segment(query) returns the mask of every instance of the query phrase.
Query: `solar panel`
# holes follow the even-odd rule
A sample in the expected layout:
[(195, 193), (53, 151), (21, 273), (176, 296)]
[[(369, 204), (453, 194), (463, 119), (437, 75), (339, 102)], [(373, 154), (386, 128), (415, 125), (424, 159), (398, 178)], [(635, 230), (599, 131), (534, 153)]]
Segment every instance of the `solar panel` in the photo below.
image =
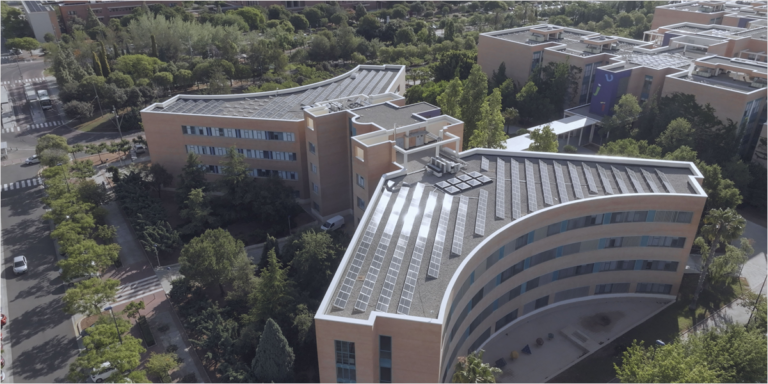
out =
[(435, 184), (436, 186), (442, 189), (444, 189), (450, 186), (451, 185), (444, 181), (442, 181)]
[(505, 166), (506, 162), (502, 158), (497, 158), (496, 175), (496, 188), (495, 192), (496, 204), (495, 216), (498, 218), (503, 219), (505, 218), (505, 187), (506, 183), (505, 176)]
[(479, 181), (483, 184), (487, 184), (493, 181), (492, 180), (492, 179), (484, 175), (483, 175), (476, 179)]
[(656, 172), (659, 177), (662, 181), (662, 182), (669, 193), (675, 193), (675, 189), (672, 186), (667, 177), (665, 173), (661, 172), (659, 169), (655, 169)]
[(616, 180), (620, 190), (622, 194), (630, 193), (619, 170), (613, 166), (611, 166), (612, 172)]
[(453, 187), (460, 189), (461, 191), (465, 191), (471, 188), (470, 187), (468, 184), (467, 184), (463, 182), (458, 184), (457, 184)]
[(662, 192), (658, 187), (655, 181), (650, 173), (644, 169), (641, 168), (641, 171), (644, 177), (651, 189), (653, 193), (660, 193)]
[(537, 210), (537, 201), (535, 185), (535, 178), (532, 163), (526, 159), (525, 162), (525, 170), (526, 184), (528, 196), (528, 206), (529, 212), (533, 212)]
[(399, 220), (400, 214), (405, 202), (409, 189), (408, 187), (402, 187), (399, 192), (396, 200), (391, 210), (384, 230), (380, 238), (367, 274), (354, 308), (360, 311), (365, 311), (371, 296), (386, 254), (395, 229)]
[(473, 172), (468, 173), (469, 176), (473, 178), (479, 178), (483, 176), (482, 174), (476, 171), (471, 171)]
[(457, 188), (453, 186), (448, 186), (450, 187), (445, 188), (445, 191), (451, 194), (455, 194), (461, 191)]
[(519, 163), (515, 160), (511, 158), (511, 166), (510, 168), (511, 172), (512, 200), (512, 219), (518, 219), (522, 217), (521, 208), (521, 195), (520, 186), (519, 167)]
[(457, 178), (462, 181), (465, 182), (473, 178), (467, 174), (460, 174), (462, 175), (458, 175)]
[(485, 190), (480, 190), (479, 196), (478, 207), (476, 214), (475, 234), (482, 236), (484, 235), (486, 215), (487, 211), (488, 199), (488, 192)]
[(551, 188), (549, 175), (547, 166), (545, 162), (539, 159), (539, 167), (544, 198), (545, 204), (550, 205), (554, 205), (553, 197), (551, 193)]
[(460, 196), (459, 208), (457, 214), (456, 223), (454, 233), (452, 248), (452, 253), (460, 256), (463, 246), (463, 239), (466, 222), (466, 218), (467, 214), (469, 200), (467, 196)]
[(346, 274), (344, 281), (340, 289), (334, 302), (334, 306), (340, 309), (344, 309), (356, 281), (381, 220), (391, 197), (391, 192), (385, 189), (377, 204), (374, 212), (366, 228), (366, 230), (356, 250), (355, 255)]
[(489, 161), (485, 156), (481, 157), (481, 170), (484, 171), (488, 171), (489, 169)]
[(589, 167), (584, 163), (582, 163), (583, 168), (587, 182), (588, 186), (589, 193), (596, 194), (598, 194), (598, 191), (597, 186), (594, 179), (591, 168)]
[(462, 181), (457, 178), (453, 177), (455, 178), (448, 179), (447, 182), (452, 185), (455, 185), (461, 183)]
[(431, 255), (429, 268), (428, 269), (427, 275), (434, 278), (438, 278), (440, 269), (448, 223), (450, 219), (450, 214), (452, 206), (453, 197), (449, 195), (444, 195), (438, 226)]
[(409, 266), (400, 300), (398, 306), (397, 313), (408, 315), (415, 291), (419, 272), (425, 250), (433, 216), (433, 212), (437, 202), (438, 192), (432, 191), (429, 195), (423, 214), (419, 230)]
[(410, 234), (419, 213), (419, 206), (424, 188), (424, 184), (418, 183), (415, 189), (409, 205), (408, 211), (404, 218), (401, 228), (401, 232), (396, 245), (394, 253), (390, 262), (389, 268), (382, 287), (376, 308), (377, 311), (388, 312), (388, 307), (391, 302), (393, 293), (404, 258), (406, 249), (410, 238)]
[(555, 171), (555, 176), (557, 185), (558, 193), (560, 197), (560, 201), (563, 203), (569, 202), (569, 199), (565, 185), (564, 177), (560, 163), (554, 162), (553, 163)]
[[(573, 189), (574, 190), (574, 194), (577, 199), (582, 199), (584, 198), (579, 176), (578, 175), (578, 171), (575, 165), (571, 162), (567, 162), (568, 167)], [(585, 171), (588, 171), (585, 164), (582, 163), (585, 168)]]
[(599, 165), (597, 165), (598, 172), (606, 194), (614, 194), (613, 189), (605, 172), (607, 172)]
[(625, 167), (625, 168), (630, 179), (635, 188), (638, 193), (645, 193), (644, 189), (641, 183), (638, 179), (634, 171), (629, 168), (630, 167)]

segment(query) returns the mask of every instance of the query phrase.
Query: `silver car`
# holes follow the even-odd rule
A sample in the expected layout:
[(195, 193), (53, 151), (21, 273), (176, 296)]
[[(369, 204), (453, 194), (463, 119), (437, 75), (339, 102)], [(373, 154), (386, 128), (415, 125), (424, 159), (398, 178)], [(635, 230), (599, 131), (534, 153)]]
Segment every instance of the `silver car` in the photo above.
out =
[(28, 268), (27, 259), (23, 256), (16, 256), (13, 260), (13, 269), (14, 273), (18, 275), (26, 272)]
[(40, 163), (40, 159), (39, 159), (38, 155), (34, 155), (26, 159), (25, 160), (24, 164), (27, 165), (37, 164)]

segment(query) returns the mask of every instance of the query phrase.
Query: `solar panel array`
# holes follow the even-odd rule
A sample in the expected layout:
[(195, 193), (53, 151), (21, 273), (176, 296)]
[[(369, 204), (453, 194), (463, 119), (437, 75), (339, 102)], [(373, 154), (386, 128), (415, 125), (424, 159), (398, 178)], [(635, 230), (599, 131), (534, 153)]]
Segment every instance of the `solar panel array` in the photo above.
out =
[(526, 159), (525, 162), (525, 173), (527, 190), (528, 198), (528, 206), (529, 212), (533, 212), (537, 210), (537, 201), (535, 185), (535, 178), (532, 163)]
[(675, 190), (669, 181), (665, 173), (657, 169), (655, 169), (657, 174), (662, 181), (662, 182), (669, 193), (675, 193)]
[(626, 170), (633, 185), (638, 193), (645, 193), (644, 189), (641, 183), (637, 178), (635, 172), (628, 167), (625, 167)]
[(505, 217), (505, 187), (506, 183), (505, 176), (505, 166), (506, 162), (502, 158), (497, 158), (496, 177), (496, 206), (495, 215), (497, 218), (504, 219)]
[(453, 196), (445, 194), (443, 199), (440, 217), (432, 251), (429, 268), (427, 274), (429, 277), (438, 278), (439, 274), (447, 230), (449, 219), (450, 221), (450, 214), (452, 206)]
[(479, 197), (478, 208), (476, 213), (476, 217), (475, 234), (482, 236), (484, 235), (486, 215), (487, 211), (488, 199), (488, 192), (485, 190), (480, 190)]
[(483, 156), (481, 156), (481, 170), (484, 171), (488, 171), (489, 169), (489, 159)]
[(334, 306), (340, 309), (344, 309), (354, 286), (378, 227), (391, 197), (391, 192), (385, 189), (381, 196), (364, 234), (358, 246), (353, 260), (348, 270), (341, 288), (334, 302)]
[(613, 166), (611, 166), (612, 172), (614, 176), (619, 187), (621, 193), (624, 194), (630, 193), (619, 170)]
[(415, 292), (419, 272), (426, 246), (427, 240), (431, 225), (434, 209), (437, 202), (438, 192), (433, 190), (429, 195), (423, 214), (421, 223), (412, 255), (398, 307), (397, 313), (408, 315)]
[(649, 172), (644, 169), (641, 168), (641, 171), (646, 181), (650, 187), (653, 193), (659, 193), (661, 192), (652, 176)]
[(546, 164), (543, 160), (539, 160), (539, 167), (543, 192), (544, 200), (545, 204), (550, 205), (554, 205), (554, 202), (552, 194), (548, 169)]
[(560, 201), (563, 203), (569, 202), (569, 198), (567, 193), (567, 189), (566, 189), (564, 177), (560, 163), (554, 162), (553, 163), (555, 171), (555, 176), (557, 185), (558, 193), (560, 197)]
[(416, 218), (419, 213), (419, 206), (424, 188), (424, 184), (418, 183), (411, 198), (407, 214), (405, 216), (401, 228), (401, 232), (396, 245), (380, 294), (376, 308), (377, 311), (386, 312), (391, 301), (395, 286), (405, 255), (412, 229), (416, 221)]
[(462, 174), (452, 178), (438, 182), (435, 185), (447, 193), (452, 194), (456, 194), (467, 191), (475, 187), (493, 182), (490, 178), (477, 172), (472, 172), (467, 174)]
[(582, 163), (582, 165), (585, 175), (587, 182), (589, 193), (596, 194), (598, 194), (598, 191), (597, 186), (590, 168), (584, 163)]
[[(567, 162), (574, 192), (576, 199), (584, 199), (583, 192), (581, 186), (580, 180), (576, 166), (572, 162)], [(585, 168), (586, 172), (586, 165), (582, 163)]]
[(395, 229), (399, 220), (400, 214), (409, 191), (409, 187), (402, 187), (392, 208), (384, 230), (382, 234), (375, 252), (368, 272), (355, 305), (355, 309), (361, 311), (365, 311), (373, 291), (377, 279), (385, 257)]
[(597, 165), (598, 172), (606, 194), (614, 194), (613, 189), (605, 172), (607, 172), (599, 165)]
[(467, 196), (461, 196), (460, 199), (459, 206), (456, 219), (456, 223), (454, 232), (452, 248), (452, 253), (460, 256), (463, 246), (463, 238), (465, 229), (467, 212), (468, 208), (468, 204), (469, 200)]
[(519, 163), (515, 159), (511, 159), (511, 165), (510, 170), (512, 190), (512, 215), (513, 219), (518, 219), (522, 217), (521, 204), (520, 175), (519, 177)]

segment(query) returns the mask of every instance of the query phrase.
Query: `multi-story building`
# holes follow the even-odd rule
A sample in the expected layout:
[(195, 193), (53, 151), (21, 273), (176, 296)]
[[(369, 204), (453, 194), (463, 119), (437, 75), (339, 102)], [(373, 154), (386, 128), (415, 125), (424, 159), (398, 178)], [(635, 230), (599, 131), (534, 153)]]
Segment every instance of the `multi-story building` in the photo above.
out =
[[(608, 299), (615, 303), (637, 303), (643, 300), (667, 303), (674, 302), (706, 199), (701, 174), (693, 163), (482, 149), (475, 149), (455, 154), (442, 149), (438, 160), (433, 152), (412, 155), (407, 162), (398, 162), (377, 181), (369, 180), (372, 195), (353, 238), (315, 316), (321, 382), (449, 382), (457, 358), (497, 342), (505, 344), (502, 352), (487, 352), (484, 361), (506, 360), (510, 352), (533, 341), (530, 334), (515, 331), (530, 320), (569, 305), (585, 306)], [(560, 359), (548, 350), (550, 365)], [(441, 160), (449, 164), (439, 168)]]
[(169, 7), (176, 6), (182, 2), (166, 1), (93, 1), (85, 2), (67, 1), (59, 4), (60, 12), (65, 28), (69, 29), (73, 18), (78, 17), (84, 21), (88, 15), (88, 9), (90, 8), (101, 22), (107, 25), (111, 19), (118, 18), (118, 19), (131, 14), (133, 10), (145, 4), (149, 5), (161, 3)]
[(746, 27), (749, 22), (765, 18), (766, 3), (762, 1), (738, 1), (734, 2), (718, 1), (695, 1), (691, 2), (683, 2), (659, 6), (655, 7), (652, 25), (653, 29), (666, 25), (682, 22), (690, 22), (702, 24), (720, 24), (732, 26)]
[[(317, 4), (328, 2), (323, 1), (279, 1), (265, 0), (267, 1), (259, 0), (238, 0), (236, 1), (229, 1), (231, 4), (243, 6), (259, 6), (267, 8), (273, 5), (281, 5), (291, 11), (299, 11), (306, 7), (311, 7)], [(382, 1), (355, 1), (343, 0), (337, 2), (339, 6), (348, 9), (354, 9), (358, 4), (362, 4), (366, 9), (371, 10), (379, 9), (381, 5)]]
[(20, 1), (25, 13), (25, 17), (32, 28), (35, 37), (39, 42), (44, 43), (44, 37), (46, 33), (52, 33), (57, 39), (61, 37), (61, 29), (59, 25), (57, 13), (54, 6), (40, 1)]
[(742, 141), (740, 152), (745, 155), (751, 154), (755, 147), (759, 133), (757, 129), (765, 120), (766, 54), (766, 26), (749, 29), (735, 27), (704, 25), (687, 22), (661, 27), (646, 33), (647, 41), (635, 40), (553, 25), (538, 25), (480, 34), (478, 48), (478, 62), (489, 76), (503, 62), (509, 77), (523, 85), (537, 66), (565, 62), (582, 69), (573, 100), (566, 100), (567, 116), (578, 114), (598, 121), (604, 116), (609, 114), (622, 95), (630, 93), (643, 102), (654, 96), (663, 96), (676, 92), (695, 94), (699, 103), (709, 103), (715, 107), (716, 116), (725, 122), (729, 119), (739, 124), (739, 134)]

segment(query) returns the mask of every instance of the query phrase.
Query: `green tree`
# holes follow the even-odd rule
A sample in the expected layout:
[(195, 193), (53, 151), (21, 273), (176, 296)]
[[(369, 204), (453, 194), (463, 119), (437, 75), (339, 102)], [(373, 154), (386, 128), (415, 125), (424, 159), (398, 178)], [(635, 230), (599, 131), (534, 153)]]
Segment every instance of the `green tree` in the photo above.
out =
[[(83, 372), (88, 372), (99, 373), (113, 368), (117, 371), (105, 380), (107, 382), (126, 382), (123, 376), (123, 372), (135, 371), (138, 367), (141, 360), (141, 356), (146, 350), (142, 345), (142, 341), (130, 335), (122, 335), (122, 343), (112, 344), (100, 349), (89, 349), (79, 355), (71, 366), (67, 377), (70, 382), (79, 382), (85, 379)], [(131, 372), (128, 377), (139, 381), (137, 382), (148, 382), (143, 371)], [(106, 362), (110, 362), (110, 367), (105, 368), (101, 366)]]
[(520, 115), (520, 121), (527, 125), (545, 120), (550, 114), (550, 102), (540, 93), (538, 88), (532, 81), (528, 81), (518, 93), (515, 98)]
[(250, 203), (251, 189), (253, 182), (253, 178), (248, 174), (250, 167), (244, 162), (245, 156), (237, 151), (234, 146), (227, 149), (227, 153), (225, 158), (221, 163), (223, 169), (220, 184), (226, 195), (230, 205), (236, 209), (242, 209)]
[(446, 80), (450, 80), (457, 76), (462, 80), (467, 79), (477, 62), (477, 54), (472, 52), (460, 51), (451, 51), (439, 55), (437, 63), (433, 64), (432, 70), (435, 82)]
[(150, 35), (151, 45), (151, 57), (157, 58), (159, 56), (158, 53), (158, 48), (155, 36), (156, 35), (152, 34)]
[(381, 28), (381, 24), (375, 16), (371, 14), (366, 14), (358, 19), (358, 27), (356, 33), (368, 40), (371, 40), (378, 37)]
[(33, 36), (33, 32), (31, 27), (23, 15), (23, 11), (18, 8), (10, 6), (7, 2), (0, 3), (2, 7), (2, 19), (0, 23), (2, 27), (2, 33), (4, 37), (9, 39), (29, 36)]
[(532, 142), (528, 149), (529, 151), (544, 152), (558, 152), (559, 142), (558, 144), (557, 136), (548, 124), (546, 126), (529, 131)]
[(362, 3), (358, 3), (355, 8), (355, 15), (358, 20), (362, 18), (367, 15), (367, 11), (365, 7)]
[(247, 258), (243, 243), (235, 238), (226, 230), (219, 228), (217, 229), (209, 229), (200, 236), (192, 239), (189, 243), (182, 248), (181, 255), (179, 262), (181, 266), (180, 273), (191, 280), (205, 286), (218, 283), (222, 296), (225, 292), (223, 285), (232, 280), (233, 272), (233, 266), (239, 259)]
[[(725, 244), (725, 254), (718, 256), (711, 262), (708, 272), (710, 281), (714, 284), (726, 284), (737, 278), (742, 267), (747, 260), (747, 256), (753, 254), (754, 250), (749, 243), (749, 239), (741, 238), (739, 247), (729, 244)], [(695, 244), (700, 248), (701, 255), (710, 255), (709, 247), (703, 237), (696, 238)]]
[(289, 19), (289, 21), (293, 26), (296, 30), (300, 30), (303, 31), (308, 29), (309, 27), (309, 22), (305, 16), (300, 14), (292, 14)]
[(130, 54), (119, 57), (116, 61), (115, 69), (131, 76), (135, 80), (146, 78), (150, 78), (160, 67), (162, 63), (158, 58), (140, 54), (133, 55)]
[(39, 139), (35, 148), (35, 152), (40, 158), (42, 165), (52, 167), (60, 163), (68, 163), (70, 148), (65, 137), (51, 134), (47, 134)]
[(215, 227), (216, 221), (212, 216), (212, 212), (207, 198), (201, 188), (191, 190), (184, 204), (187, 207), (180, 211), (180, 217), (187, 223), (178, 232), (187, 235), (198, 235), (204, 232), (206, 229)]
[(457, 78), (450, 81), (442, 94), (437, 97), (437, 105), (441, 107), (443, 114), (451, 116), (461, 120), (462, 118), (462, 110), (460, 100), (463, 93), (463, 86), (461, 80)]
[(643, 140), (628, 139), (623, 139), (612, 141), (601, 146), (601, 147), (597, 154), (604, 155), (657, 159), (661, 157), (661, 148), (655, 145), (649, 145), (647, 141)]
[(107, 80), (108, 83), (113, 84), (120, 88), (124, 89), (128, 89), (134, 87), (134, 82), (132, 78), (128, 75), (124, 74), (119, 71), (114, 71), (110, 73), (110, 74)]
[(293, 379), (293, 372), (294, 354), (279, 326), (271, 319), (267, 319), (264, 331), (260, 339), (252, 365), (253, 372), (260, 381), (265, 382), (291, 382)]
[(300, 238), (294, 241), (293, 246), (296, 250), (291, 262), (291, 266), (296, 275), (295, 281), (297, 281), (300, 289), (305, 292), (316, 293), (322, 292), (324, 288), (329, 282), (335, 271), (335, 265), (338, 260), (338, 250), (331, 236), (326, 232), (315, 232), (313, 229), (302, 233)]
[(27, 50), (32, 56), (32, 51), (40, 47), (40, 43), (35, 39), (31, 37), (21, 37), (19, 38), (11, 38), (6, 41), (6, 46), (9, 48), (21, 50)]
[(62, 299), (65, 305), (64, 311), (68, 314), (73, 315), (77, 314), (96, 315), (103, 311), (103, 306), (115, 300), (115, 298), (120, 281), (115, 279), (109, 279), (103, 280), (97, 277), (94, 277), (90, 279), (76, 283), (74, 287), (67, 290)]
[[(194, 153), (189, 153), (185, 164), (181, 171), (178, 184), (176, 187), (176, 200), (184, 203), (194, 189), (199, 189), (205, 193), (209, 187), (206, 178), (206, 170), (199, 158), (199, 156)], [(185, 204), (180, 204), (181, 208), (185, 208)]]
[(223, 94), (227, 94), (231, 93), (231, 84), (227, 77), (226, 77), (222, 68), (217, 65), (213, 70), (209, 78), (208, 85), (208, 94), (215, 95)]
[(169, 371), (173, 370), (179, 366), (178, 357), (175, 353), (163, 353), (159, 354), (153, 352), (146, 363), (145, 367), (148, 373), (161, 379), (162, 382), (166, 382), (170, 381)]
[(92, 52), (92, 56), (93, 56), (92, 60), (92, 64), (94, 71), (95, 72), (97, 76), (104, 76), (101, 66), (100, 60), (98, 59), (97, 54), (96, 52)]
[(501, 86), (507, 79), (505, 62), (502, 62), (499, 66), (498, 71), (496, 70), (493, 71), (491, 76), (492, 88), (496, 88)]
[(481, 118), (481, 110), (487, 94), (488, 83), (486, 75), (482, 72), (482, 68), (478, 65), (474, 65), (472, 69), (465, 85), (460, 99), (460, 103), (462, 107), (461, 117), (464, 122), (464, 143), (466, 147), (475, 130), (476, 130)]
[(231, 12), (232, 12), (241, 17), (248, 25), (251, 30), (260, 30), (264, 28), (266, 22), (264, 14), (257, 9), (253, 7), (243, 7)]
[(119, 342), (119, 335), (122, 335), (130, 331), (131, 326), (130, 322), (120, 317), (111, 318), (112, 316), (99, 315), (96, 323), (92, 326), (86, 329), (86, 335), (82, 339), (84, 346), (88, 349), (100, 350), (110, 346)]
[(703, 238), (711, 242), (709, 255), (705, 258), (691, 304), (688, 306), (692, 310), (696, 310), (698, 299), (709, 271), (709, 267), (715, 258), (715, 253), (722, 242), (727, 244), (741, 236), (746, 225), (746, 220), (732, 209), (713, 209), (709, 211), (704, 219), (704, 225), (700, 231)]
[(259, 273), (268, 267), (269, 260), (268, 255), (270, 251), (274, 251), (277, 259), (279, 260), (281, 259), (280, 252), (280, 248), (278, 240), (270, 234), (267, 234), (265, 242), (262, 249), (262, 253), (259, 261), (258, 268)]
[(102, 40), (98, 43), (100, 44), (99, 59), (100, 62), (103, 75), (101, 76), (107, 77), (111, 74), (111, 69), (109, 65), (109, 61), (108, 61), (106, 49), (104, 44)]
[(500, 374), (502, 369), (492, 367), (487, 363), (483, 363), (482, 358), (484, 354), (483, 349), (470, 354), (465, 357), (459, 357), (454, 369), (454, 373), (452, 379), (452, 383), (496, 383), (495, 375)]
[(141, 316), (140, 311), (145, 309), (145, 305), (144, 301), (131, 301), (123, 310), (123, 315), (129, 318), (135, 319), (140, 316)]
[(477, 128), (470, 139), (469, 144), (469, 148), (487, 148), (502, 149), (506, 148), (506, 139), (508, 138), (504, 130), (504, 118), (501, 111), (501, 93), (497, 87), (482, 106), (480, 113), (481, 118)]
[(608, 138), (612, 132), (615, 138), (625, 138), (631, 135), (630, 129), (642, 110), (635, 96), (631, 94), (625, 94), (620, 99), (618, 103), (613, 107), (613, 115), (603, 117), (601, 133), (606, 134)]
[(670, 152), (682, 146), (686, 146), (690, 147), (693, 143), (693, 130), (690, 123), (683, 118), (677, 118), (670, 123), (665, 131), (661, 134), (657, 140), (657, 143), (663, 148), (665, 152)]
[(303, 11), (303, 15), (306, 21), (311, 25), (315, 27), (320, 27), (320, 20), (324, 17), (324, 13), (320, 11), (317, 7), (305, 7)]
[(704, 177), (704, 181), (702, 187), (707, 194), (707, 201), (704, 209), (734, 209), (742, 203), (742, 196), (732, 181), (723, 177), (721, 168), (718, 164), (708, 165), (701, 160), (697, 165)]
[(270, 318), (280, 318), (285, 310), (285, 306), (289, 298), (289, 281), (287, 277), (288, 269), (283, 269), (281, 264), (277, 259), (274, 250), (270, 250), (267, 256), (268, 261), (267, 266), (261, 273), (259, 282), (255, 290), (249, 299), (251, 306), (249, 317), (255, 321), (263, 321)]
[(161, 193), (163, 187), (169, 187), (171, 184), (173, 179), (173, 175), (164, 168), (161, 164), (157, 163), (153, 163), (149, 168), (148, 172), (149, 174), (149, 183), (152, 187), (152, 188), (158, 192), (158, 197), (162, 197)]

